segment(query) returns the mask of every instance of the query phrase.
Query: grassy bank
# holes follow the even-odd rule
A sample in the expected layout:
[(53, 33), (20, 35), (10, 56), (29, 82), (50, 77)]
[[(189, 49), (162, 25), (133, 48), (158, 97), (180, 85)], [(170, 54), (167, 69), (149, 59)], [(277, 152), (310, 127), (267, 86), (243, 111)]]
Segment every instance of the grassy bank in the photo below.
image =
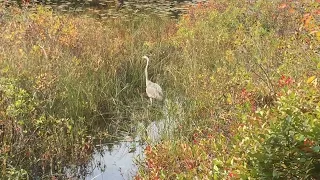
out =
[[(11, 178), (23, 178), (39, 176), (45, 178), (64, 177), (62, 168), (69, 165), (87, 162), (93, 150), (93, 138), (103, 138), (110, 133), (100, 123), (109, 124), (131, 123), (132, 119), (145, 120), (147, 116), (158, 116), (159, 112), (158, 106), (148, 107), (148, 99), (145, 94), (144, 70), (145, 62), (140, 58), (144, 55), (150, 55), (151, 61), (149, 76), (163, 87), (166, 97), (166, 104), (171, 115), (178, 117), (174, 134), (157, 145), (149, 145), (146, 149), (146, 159), (141, 165), (137, 179), (154, 179), (191, 178), (196, 176), (201, 179), (278, 178), (317, 178), (317, 169), (319, 165), (319, 86), (316, 81), (319, 76), (319, 2), (245, 1), (228, 1), (220, 0), (190, 8), (189, 13), (177, 21), (153, 16), (147, 17), (137, 16), (130, 19), (118, 19), (99, 22), (90, 18), (54, 14), (49, 10), (39, 6), (35, 12), (13, 7), (0, 9), (0, 25), (1, 113), (1, 147), (2, 177)], [(180, 106), (174, 106), (175, 102), (179, 102)]]

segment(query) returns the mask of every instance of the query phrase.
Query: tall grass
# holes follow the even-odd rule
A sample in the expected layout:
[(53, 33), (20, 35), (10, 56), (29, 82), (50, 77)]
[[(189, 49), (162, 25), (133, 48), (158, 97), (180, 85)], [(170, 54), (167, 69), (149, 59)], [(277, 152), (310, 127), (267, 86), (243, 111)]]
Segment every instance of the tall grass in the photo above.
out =
[[(167, 63), (165, 57), (171, 49), (161, 43), (168, 35), (164, 29), (170, 23), (164, 23), (163, 19), (155, 17), (145, 18), (134, 18), (130, 21), (111, 20), (106, 22), (98, 22), (92, 19), (74, 18), (55, 15), (50, 11), (39, 7), (36, 13), (25, 12), (15, 9), (19, 12), (5, 12), (6, 24), (4, 24), (1, 44), (5, 45), (2, 50), (6, 55), (1, 67), (7, 68), (6, 74), (28, 79), (30, 84), (36, 84), (30, 87), (39, 96), (49, 101), (45, 110), (66, 117), (77, 117), (90, 116), (94, 113), (117, 113), (116, 106), (125, 106), (140, 99), (143, 94), (142, 86), (144, 81), (143, 69), (145, 64), (140, 58), (145, 54), (151, 55), (152, 65), (149, 69), (151, 77), (158, 79), (164, 72), (160, 71)], [(19, 24), (9, 22), (19, 18), (23, 18)]]

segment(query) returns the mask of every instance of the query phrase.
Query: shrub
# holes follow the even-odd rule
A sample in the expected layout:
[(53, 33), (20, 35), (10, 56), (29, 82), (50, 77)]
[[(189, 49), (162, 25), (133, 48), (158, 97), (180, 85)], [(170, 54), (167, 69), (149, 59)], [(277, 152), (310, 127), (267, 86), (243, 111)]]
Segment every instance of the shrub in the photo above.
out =
[(316, 84), (316, 78), (313, 83), (309, 81), (309, 84), (301, 83), (297, 89), (291, 89), (285, 90), (277, 103), (276, 107), (271, 109), (269, 114), (262, 111), (259, 113), (266, 114), (261, 117), (269, 124), (269, 128), (268, 132), (259, 136), (263, 141), (257, 153), (253, 153), (251, 157), (253, 169), (257, 176), (268, 179), (272, 178), (277, 179), (281, 179), (285, 178), (290, 179), (319, 179), (320, 155), (320, 141), (319, 137), (320, 133), (319, 112), (319, 88)]
[(79, 119), (75, 121), (71, 119), (61, 118), (57, 118), (47, 115), (41, 111), (39, 100), (34, 96), (30, 95), (28, 91), (22, 88), (19, 84), (17, 80), (2, 77), (0, 80), (0, 92), (1, 96), (0, 107), (0, 133), (0, 143), (0, 159), (2, 166), (1, 177), (6, 178), (16, 178), (41, 177), (51, 172), (57, 172), (62, 171), (64, 166), (68, 165), (69, 163), (76, 162), (80, 160), (87, 161), (88, 159), (87, 153), (92, 151), (91, 144), (91, 140), (86, 138), (86, 131), (83, 120)]

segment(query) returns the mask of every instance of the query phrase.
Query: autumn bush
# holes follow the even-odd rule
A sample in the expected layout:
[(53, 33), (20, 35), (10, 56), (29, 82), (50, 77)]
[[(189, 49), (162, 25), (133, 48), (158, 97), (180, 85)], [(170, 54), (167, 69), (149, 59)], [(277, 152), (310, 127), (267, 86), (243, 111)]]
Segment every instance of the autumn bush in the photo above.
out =
[[(318, 121), (319, 117), (319, 88), (316, 77), (310, 77), (307, 82), (303, 82), (280, 90), (282, 94), (277, 97), (272, 107), (265, 107), (259, 108), (254, 112), (248, 112), (244, 114), (240, 114), (238, 119), (241, 123), (238, 127), (234, 127), (235, 133), (231, 138), (215, 131), (210, 131), (210, 127), (203, 128), (199, 131), (195, 131), (192, 136), (192, 140), (180, 140), (172, 142), (165, 141), (155, 146), (147, 146), (145, 150), (146, 158), (145, 166), (141, 168), (140, 174), (135, 179), (139, 179), (151, 178), (158, 179), (172, 179), (181, 178), (188, 179), (196, 177), (200, 179), (246, 179), (250, 178), (279, 179), (319, 179), (319, 134), (320, 125)], [(242, 110), (247, 109), (243, 105)]]
[(319, 117), (319, 87), (314, 75), (307, 80), (307, 83), (303, 82), (296, 87), (283, 90), (276, 103), (275, 107), (264, 111), (257, 111), (267, 124), (268, 122), (269, 129), (267, 133), (260, 134), (256, 136), (256, 139), (261, 139), (261, 145), (259, 149), (250, 156), (252, 171), (257, 177), (283, 179), (283, 178), (292, 179), (319, 179), (320, 151), (319, 152), (320, 145), (319, 140), (320, 125), (318, 121)]
[(49, 178), (51, 173), (62, 173), (63, 167), (72, 163), (76, 163), (81, 158), (85, 163), (88, 159), (87, 153), (92, 152), (92, 142), (85, 137), (84, 126), (84, 121), (80, 119), (75, 120), (50, 116), (41, 111), (41, 105), (38, 99), (36, 99), (26, 90), (22, 88), (16, 80), (2, 77), (0, 80), (0, 85), (1, 99), (0, 103), (1, 119), (1, 146), (0, 150), (1, 168), (1, 178), (26, 179), (32, 177), (38, 177)]

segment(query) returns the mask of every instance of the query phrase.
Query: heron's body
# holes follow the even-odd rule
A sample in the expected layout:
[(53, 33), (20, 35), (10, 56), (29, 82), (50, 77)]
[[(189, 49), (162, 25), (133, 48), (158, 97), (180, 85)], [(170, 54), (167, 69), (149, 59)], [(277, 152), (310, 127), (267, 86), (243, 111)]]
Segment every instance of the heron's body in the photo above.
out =
[(143, 58), (147, 60), (147, 63), (145, 68), (146, 84), (146, 91), (147, 95), (150, 99), (150, 100), (152, 104), (152, 99), (161, 100), (163, 99), (163, 94), (162, 89), (157, 83), (151, 82), (148, 78), (148, 72), (147, 70), (149, 62), (149, 58), (147, 56), (143, 56)]

